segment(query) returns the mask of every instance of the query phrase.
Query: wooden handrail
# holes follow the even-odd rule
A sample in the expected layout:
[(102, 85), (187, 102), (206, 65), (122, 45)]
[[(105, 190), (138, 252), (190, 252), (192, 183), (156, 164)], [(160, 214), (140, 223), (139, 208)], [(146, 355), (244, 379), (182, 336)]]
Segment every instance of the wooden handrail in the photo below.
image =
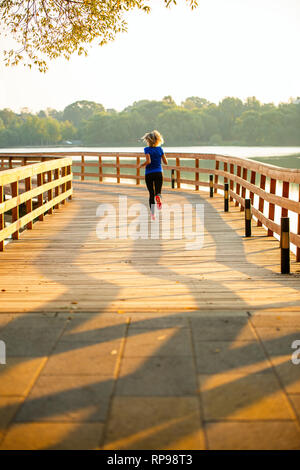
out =
[[(0, 171), (0, 251), (4, 251), (4, 240), (10, 236), (14, 239), (18, 239), (20, 229), (24, 227), (28, 229), (32, 229), (34, 219), (43, 220), (45, 212), (52, 214), (54, 209), (58, 208), (60, 203), (64, 204), (67, 198), (71, 199), (72, 195), (72, 158), (57, 158), (33, 164), (28, 164), (28, 159), (25, 166)], [(5, 228), (4, 217), (8, 211), (12, 211), (12, 222)], [(11, 188), (11, 198), (7, 200), (4, 199), (5, 195), (4, 189), (9, 184)], [(19, 184), (22, 180), (25, 184), (25, 191), (20, 193), (19, 190)], [(21, 204), (25, 204), (25, 215), (20, 214)], [(36, 177), (37, 186), (32, 188), (33, 177)], [(33, 208), (33, 198), (37, 198), (37, 207)], [(9, 163), (10, 167), (13, 163), (13, 158)], [(47, 195), (46, 199), (43, 194)]]
[[(252, 214), (256, 218), (258, 226), (266, 226), (269, 235), (275, 233), (280, 235), (280, 226), (274, 221), (276, 208), (279, 207), (282, 216), (287, 216), (289, 211), (297, 215), (297, 225), (296, 232), (291, 232), (290, 240), (296, 247), (296, 259), (300, 262), (300, 169), (283, 168), (245, 158), (235, 157), (213, 154), (183, 153), (167, 152), (167, 157), (171, 160), (165, 168), (168, 172), (174, 170), (178, 189), (183, 184), (191, 185), (196, 191), (201, 187), (209, 187), (209, 175), (214, 175), (213, 191), (223, 190), (225, 181), (229, 183), (229, 192), (230, 200), (243, 211), (245, 206), (246, 196), (250, 198), (252, 205)], [(138, 186), (145, 178), (137, 167), (145, 155), (140, 152), (83, 152), (69, 151), (67, 152), (0, 153), (0, 169), (26, 163), (30, 167), (28, 163), (35, 159), (45, 160), (63, 156), (78, 157), (78, 161), (73, 160), (73, 175), (82, 181), (92, 177), (101, 183), (107, 178), (113, 178), (118, 184), (123, 180), (135, 180)], [(294, 184), (298, 195), (297, 200), (290, 199), (290, 192)], [(122, 173), (123, 168), (135, 170), (131, 174)], [(195, 159), (194, 166), (189, 166), (186, 161)], [(165, 182), (171, 182), (171, 178), (165, 174), (164, 178)], [(282, 184), (282, 190), (280, 196), (276, 189)], [(201, 161), (209, 162), (201, 168)], [(59, 184), (68, 185), (68, 179)], [(265, 202), (268, 202), (268, 215), (266, 211)], [(190, 173), (195, 176), (191, 179), (187, 179)], [(125, 162), (131, 158), (136, 162)], [(107, 161), (104, 157), (108, 157), (113, 161)], [(24, 167), (20, 167), (20, 172), (24, 172)], [(51, 188), (45, 190), (52, 191)]]

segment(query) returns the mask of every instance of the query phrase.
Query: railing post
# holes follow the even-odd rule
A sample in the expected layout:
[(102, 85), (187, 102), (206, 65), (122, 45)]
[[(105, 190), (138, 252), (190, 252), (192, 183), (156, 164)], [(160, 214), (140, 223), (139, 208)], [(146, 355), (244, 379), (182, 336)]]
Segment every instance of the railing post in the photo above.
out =
[[(199, 172), (197, 171), (195, 171), (195, 182), (196, 180), (195, 186), (195, 190), (199, 190), (199, 184), (197, 184), (199, 181)], [(195, 160), (195, 169), (198, 170), (199, 168), (199, 160), (197, 157)]]
[(175, 187), (175, 171), (173, 168), (171, 171), (171, 186), (173, 190)]
[(228, 187), (229, 187), (228, 183), (225, 183), (224, 186), (224, 212), (228, 212), (229, 208), (228, 199)]
[[(55, 169), (54, 172), (54, 179), (57, 180), (59, 179), (59, 169)], [(59, 194), (59, 186), (56, 186), (55, 189), (55, 196), (56, 198)], [(54, 207), (54, 209), (59, 209), (59, 204), (56, 204)]]
[[(19, 203), (17, 202), (16, 206), (12, 208), (12, 223), (17, 221), (19, 218)], [(18, 197), (19, 191), (18, 181), (11, 183), (12, 198), (17, 197)], [(12, 235), (12, 239), (17, 240), (19, 239), (19, 230), (16, 230)]]
[[(69, 180), (67, 183), (67, 190), (73, 189), (72, 188), (72, 180)], [(67, 175), (71, 175), (72, 171), (72, 167), (70, 166), (71, 165), (67, 166)], [(70, 200), (72, 199), (72, 194), (67, 198)]]
[[(177, 176), (177, 188), (180, 188), (180, 182), (181, 174), (180, 170), (176, 170)], [(176, 167), (178, 167), (179, 169), (180, 165), (180, 159), (178, 156), (176, 159)]]
[[(27, 192), (32, 190), (32, 182), (31, 177), (27, 177), (29, 178), (25, 178), (25, 191)], [(32, 199), (30, 199), (26, 201), (26, 214), (29, 214), (31, 211), (32, 213)], [(33, 221), (30, 221), (26, 226), (27, 229), (32, 229), (33, 227)]]
[(116, 171), (117, 179), (117, 183), (120, 183), (120, 158), (118, 153), (116, 156)]
[[(61, 169), (61, 175), (62, 177), (66, 176), (66, 168), (64, 165)], [(65, 193), (66, 191), (66, 183), (63, 183), (61, 186), (62, 190), (62, 193)], [(62, 205), (65, 205), (66, 203), (66, 199), (63, 199), (61, 202)]]
[[(219, 175), (215, 173), (215, 187), (214, 192), (217, 193), (218, 176)], [(219, 160), (216, 160), (215, 169), (215, 170), (219, 170)]]
[[(236, 186), (236, 193), (239, 197), (240, 195), (240, 187), (241, 187), (240, 183), (237, 183)], [(237, 176), (240, 177), (241, 177), (241, 166), (238, 165), (237, 168)], [(235, 206), (239, 206), (239, 204), (238, 199), (235, 204)]]
[[(265, 190), (266, 180), (266, 176), (262, 174), (261, 173), (260, 184), (260, 189)], [(260, 211), (263, 215), (264, 207), (264, 200), (260, 195), (259, 199), (259, 203), (258, 207), (259, 213)], [(257, 226), (262, 226), (262, 222), (259, 220), (257, 220)]]
[[(255, 171), (251, 171), (250, 183), (254, 185), (255, 185), (256, 179), (256, 173)], [(254, 193), (250, 191), (250, 197), (251, 203), (253, 206), (254, 200)]]
[[(48, 201), (52, 200), (53, 198), (53, 190), (51, 189), (49, 190), (48, 191)], [(48, 171), (47, 173), (48, 177), (48, 182), (51, 182), (52, 180), (52, 171)], [(53, 207), (49, 208), (48, 212), (49, 214), (53, 214)]]
[[(276, 206), (272, 203), (269, 203), (269, 213), (268, 217), (270, 221), (271, 220), (274, 221), (275, 207)], [(271, 178), (270, 185), (270, 192), (271, 194), (275, 194), (276, 190), (276, 179)], [(268, 229), (268, 236), (273, 236), (273, 231), (270, 229)]]
[[(39, 173), (37, 176), (37, 185), (38, 187), (43, 185), (43, 177), (42, 173)], [(41, 207), (43, 204), (43, 193), (42, 193), (38, 195), (38, 207)], [(44, 214), (40, 214), (38, 217), (39, 222), (44, 220)]]
[[(234, 186), (234, 183), (232, 179), (230, 179), (230, 189), (233, 193)], [(234, 173), (234, 164), (230, 164), (230, 174), (233, 175)], [(234, 200), (232, 196), (230, 196), (230, 201), (232, 202)]]
[(103, 180), (103, 175), (102, 162), (102, 158), (103, 157), (99, 156), (99, 182), (102, 182)]
[(210, 198), (212, 198), (214, 193), (213, 182), (213, 175), (209, 175), (209, 182), (210, 194)]
[(140, 158), (138, 155), (137, 160), (136, 177), (137, 175), (136, 181), (136, 185), (140, 185), (140, 167), (139, 169), (140, 162)]
[[(242, 177), (243, 180), (247, 181), (247, 168), (243, 168)], [(245, 201), (246, 189), (243, 185), (242, 187), (241, 196)], [(242, 202), (241, 205), (240, 211), (244, 211), (244, 207)]]
[[(224, 172), (228, 172), (228, 166), (227, 162), (223, 162)], [(224, 179), (224, 183), (227, 183), (228, 181), (228, 177), (225, 176)]]
[(290, 272), (290, 250), (289, 229), (289, 218), (287, 217), (282, 217), (281, 220), (281, 235), (280, 239), (281, 257), (281, 273), (284, 274), (289, 274)]
[(245, 199), (245, 237), (251, 237), (251, 199)]
[[(289, 182), (285, 182), (284, 180), (282, 190), (282, 197), (289, 198)], [(282, 207), (281, 213), (281, 217), (287, 217), (288, 215), (288, 210), (286, 208)]]
[(85, 159), (84, 155), (81, 155), (81, 181), (84, 181), (85, 165), (84, 167), (85, 163)]
[[(4, 213), (1, 213), (0, 216), (0, 234), (3, 229), (4, 227)], [(0, 203), (4, 202), (4, 189), (2, 185), (0, 187)], [(4, 249), (4, 240), (0, 241), (0, 251), (3, 251)]]

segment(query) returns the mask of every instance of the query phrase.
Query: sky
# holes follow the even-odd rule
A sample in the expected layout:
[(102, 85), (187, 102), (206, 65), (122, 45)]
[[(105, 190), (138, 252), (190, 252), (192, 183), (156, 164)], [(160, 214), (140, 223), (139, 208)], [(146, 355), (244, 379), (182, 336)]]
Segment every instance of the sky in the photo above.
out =
[[(287, 102), (290, 97), (300, 96), (300, 65), (299, 56), (300, 34), (300, 0), (199, 0), (199, 7), (192, 12), (184, 0), (178, 0), (178, 5), (166, 10), (161, 0), (151, 0), (152, 12), (148, 15), (139, 11), (130, 12), (127, 16), (129, 33), (120, 34), (114, 42), (101, 47), (95, 43), (90, 49), (88, 57), (73, 55), (69, 61), (59, 59), (50, 62), (48, 72), (43, 74), (36, 70), (26, 68), (22, 65), (10, 68), (5, 67), (0, 59), (0, 109), (9, 108), (17, 112), (26, 107), (35, 112), (48, 107), (61, 110), (69, 104), (78, 100), (90, 100), (103, 104), (105, 108), (113, 108), (119, 111), (136, 101), (143, 99), (159, 100), (170, 94), (179, 105), (187, 96), (200, 96), (217, 103), (227, 96), (235, 96), (243, 100), (250, 96), (256, 96), (261, 102)], [(8, 42), (0, 37), (0, 58)]]

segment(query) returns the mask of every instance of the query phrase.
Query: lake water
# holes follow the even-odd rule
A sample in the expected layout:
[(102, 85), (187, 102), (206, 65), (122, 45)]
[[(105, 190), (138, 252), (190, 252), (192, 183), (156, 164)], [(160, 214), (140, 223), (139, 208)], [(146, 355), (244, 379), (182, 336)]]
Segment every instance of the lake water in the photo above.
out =
[[(170, 147), (164, 146), (165, 152), (192, 153), (207, 153), (241, 157), (244, 158), (259, 157), (282, 156), (294, 154), (300, 154), (300, 147), (260, 147), (248, 146), (202, 146), (180, 147)], [(96, 152), (143, 152), (143, 147), (79, 147), (66, 146), (62, 147), (42, 147), (6, 148), (0, 149), (0, 153), (35, 152), (64, 152), (68, 151), (84, 153), (89, 151)]]

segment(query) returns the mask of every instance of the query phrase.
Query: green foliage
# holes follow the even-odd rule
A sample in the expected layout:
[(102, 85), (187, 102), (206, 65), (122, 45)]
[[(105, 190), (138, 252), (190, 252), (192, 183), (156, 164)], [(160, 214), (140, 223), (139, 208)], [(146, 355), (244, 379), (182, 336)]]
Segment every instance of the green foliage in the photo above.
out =
[(188, 97), (179, 107), (170, 95), (160, 101), (150, 100), (142, 100), (135, 102), (120, 112), (111, 109), (105, 110), (101, 104), (88, 101), (78, 101), (69, 105), (61, 112), (49, 108), (34, 115), (26, 113), (17, 114), (7, 109), (0, 110), (0, 147), (47, 145), (58, 145), (68, 141), (81, 141), (84, 146), (142, 146), (141, 136), (154, 129), (158, 129), (164, 136), (165, 144), (169, 146), (216, 145), (300, 145), (300, 104), (292, 103), (282, 103), (278, 106), (272, 104), (262, 104), (254, 97), (248, 98), (244, 103), (236, 98), (225, 98), (217, 105), (202, 98)]
[(100, 112), (104, 111), (104, 107), (100, 104), (89, 101), (82, 100), (84, 101), (78, 101), (68, 106), (64, 109), (63, 116), (63, 120), (69, 120), (75, 127), (79, 127), (83, 121), (88, 119), (93, 116), (96, 112)]
[[(33, 0), (28, 1), (18, 0), (1, 0), (0, 5), (0, 25), (4, 33), (8, 32), (16, 41), (20, 48), (5, 51), (5, 60), (7, 65), (15, 65), (24, 60), (29, 67), (36, 66), (44, 73), (47, 69), (47, 60), (63, 56), (67, 59), (75, 52), (87, 55), (87, 47), (93, 40), (98, 40), (100, 46), (115, 39), (116, 35), (127, 30), (127, 25), (123, 15), (130, 10), (139, 9), (149, 13), (151, 1), (145, 0)], [(172, 4), (176, 4), (176, 0), (162, 0), (167, 8)], [(197, 0), (186, 0), (192, 9), (197, 6)]]

